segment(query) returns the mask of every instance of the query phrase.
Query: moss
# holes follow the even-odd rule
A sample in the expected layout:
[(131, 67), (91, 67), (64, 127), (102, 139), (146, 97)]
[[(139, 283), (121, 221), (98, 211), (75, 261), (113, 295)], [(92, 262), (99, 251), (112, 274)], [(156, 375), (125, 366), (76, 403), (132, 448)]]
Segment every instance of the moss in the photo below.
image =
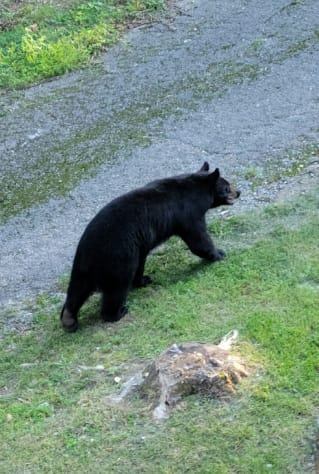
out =
[(259, 54), (262, 49), (264, 45), (265, 41), (264, 39), (257, 39), (253, 41), (252, 41), (246, 51), (246, 55), (249, 57), (250, 56), (254, 56), (258, 53)]
[[(263, 40), (257, 39), (252, 42), (249, 51), (249, 60), (213, 62), (201, 70), (193, 71), (181, 79), (162, 85), (154, 85), (139, 95), (129, 97), (130, 103), (125, 109), (111, 111), (106, 119), (102, 119), (65, 141), (47, 147), (41, 156), (35, 157), (36, 164), (31, 171), (28, 163), (23, 165), (21, 171), (7, 172), (0, 194), (0, 219), (4, 220), (38, 203), (44, 202), (50, 197), (64, 195), (78, 184), (81, 179), (94, 174), (99, 166), (108, 160), (114, 160), (121, 152), (122, 156), (132, 151), (132, 147), (149, 145), (162, 126), (166, 118), (179, 119), (185, 111), (197, 110), (202, 101), (210, 101), (217, 97), (221, 97), (232, 87), (255, 81), (267, 72), (266, 64), (280, 62), (314, 44), (319, 40), (319, 31), (310, 32), (309, 40), (300, 40), (260, 65), (259, 53), (263, 45)], [(268, 160), (265, 171), (254, 176), (248, 173), (252, 188), (261, 185), (265, 176), (272, 182), (280, 180), (281, 175), (290, 176), (297, 174), (305, 158), (290, 157), (286, 166), (283, 159)], [(24, 109), (52, 103), (57, 99), (58, 93), (36, 98), (37, 104), (25, 101)], [(156, 49), (143, 52), (143, 60), (156, 53)], [(97, 69), (91, 68), (86, 72), (93, 77), (98, 73)], [(78, 86), (70, 86), (70, 95), (78, 91)], [(3, 108), (2, 115), (6, 114), (10, 107), (9, 104)], [(235, 45), (226, 45), (221, 48), (231, 48)], [(62, 93), (67, 95), (68, 89), (64, 88)], [(41, 174), (41, 170), (45, 170), (45, 175)]]
[(250, 82), (258, 79), (263, 72), (259, 65), (242, 62), (237, 62), (225, 61), (227, 62), (211, 63), (205, 71), (200, 71), (200, 73), (190, 75), (184, 80), (180, 84), (176, 84), (175, 89), (177, 93), (183, 90), (192, 91), (193, 99), (210, 100), (215, 96), (219, 97), (225, 94), (230, 86), (240, 85), (246, 81)]
[[(27, 162), (27, 169), (22, 168), (19, 173), (15, 170), (6, 174), (0, 194), (1, 209), (0, 216), (3, 220), (53, 196), (63, 196), (76, 186), (81, 179), (94, 175), (100, 165), (121, 155), (131, 152), (134, 147), (151, 145), (152, 137), (161, 129), (164, 121), (169, 117), (176, 119), (182, 116), (185, 110), (196, 110), (200, 100), (210, 101), (216, 96), (220, 97), (227, 92), (229, 87), (256, 80), (265, 71), (256, 65), (242, 62), (222, 62), (210, 64), (205, 71), (190, 74), (185, 78), (163, 86), (156, 86), (146, 90), (140, 103), (135, 97), (131, 97), (131, 103), (125, 109), (112, 111), (106, 119), (102, 119), (63, 142), (49, 146), (45, 152), (37, 158), (32, 167)], [(280, 158), (268, 159), (264, 171), (247, 170), (252, 189), (262, 184), (266, 178), (268, 182), (276, 182), (283, 176), (292, 176), (298, 173), (301, 168), (318, 149), (315, 145), (308, 144), (296, 153), (287, 153)], [(39, 97), (39, 103), (57, 99), (55, 97)], [(71, 86), (70, 93), (74, 92)]]
[(257, 172), (254, 168), (247, 168), (245, 174), (245, 178), (250, 181), (251, 188), (254, 189), (262, 185), (266, 182), (269, 184), (278, 182), (282, 179), (297, 176), (311, 162), (311, 158), (319, 155), (319, 145), (316, 143), (308, 143), (303, 146), (299, 147), (299, 149), (292, 151), (288, 150), (281, 156), (272, 157), (267, 159), (263, 168)]
[[(98, 167), (106, 161), (115, 159), (119, 153), (123, 156), (137, 146), (149, 146), (152, 140), (151, 136), (161, 128), (165, 119), (169, 117), (179, 118), (185, 110), (197, 110), (199, 100), (211, 100), (215, 95), (219, 97), (225, 93), (231, 85), (239, 85), (246, 80), (251, 81), (256, 79), (260, 72), (258, 67), (250, 64), (225, 62), (211, 64), (204, 72), (190, 74), (187, 78), (162, 86), (145, 89), (143, 99), (131, 97), (131, 103), (125, 109), (112, 111), (106, 119), (102, 119), (61, 143), (49, 145), (41, 155), (33, 159), (33, 165), (27, 162), (24, 169), (7, 172), (0, 193), (0, 201), (2, 205), (0, 211), (0, 219), (5, 220), (36, 204), (44, 202), (50, 197), (65, 195), (78, 184), (81, 179), (95, 174)], [(56, 101), (56, 96), (38, 98), (40, 104), (44, 104), (48, 101)]]
[(297, 56), (306, 50), (314, 47), (319, 41), (319, 30), (316, 29), (309, 33), (307, 38), (299, 39), (293, 43), (289, 45), (284, 49), (275, 57), (271, 60), (275, 63), (282, 63), (288, 59), (292, 57), (296, 57)]

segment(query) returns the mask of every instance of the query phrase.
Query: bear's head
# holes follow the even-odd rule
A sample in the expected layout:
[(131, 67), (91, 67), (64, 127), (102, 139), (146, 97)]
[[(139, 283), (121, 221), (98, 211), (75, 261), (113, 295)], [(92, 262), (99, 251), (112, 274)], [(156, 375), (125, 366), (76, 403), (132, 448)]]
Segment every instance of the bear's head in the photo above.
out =
[(209, 164), (205, 161), (203, 165), (199, 171), (200, 174), (205, 176), (205, 181), (208, 183), (209, 189), (212, 194), (212, 198), (211, 209), (223, 205), (232, 205), (236, 199), (240, 196), (240, 191), (231, 186), (227, 180), (220, 176), (220, 172), (217, 167), (214, 172), (210, 173), (209, 170)]

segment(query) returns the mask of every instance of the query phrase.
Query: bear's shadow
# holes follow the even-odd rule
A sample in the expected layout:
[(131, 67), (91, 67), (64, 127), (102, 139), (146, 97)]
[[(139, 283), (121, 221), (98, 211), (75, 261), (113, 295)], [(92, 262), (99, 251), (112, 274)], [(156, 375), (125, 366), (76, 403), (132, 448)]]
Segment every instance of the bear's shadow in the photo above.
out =
[[(176, 261), (172, 261), (167, 254), (164, 258), (162, 256), (154, 256), (150, 257), (144, 272), (152, 278), (152, 282), (144, 288), (132, 288), (128, 296), (128, 317), (130, 314), (130, 304), (137, 295), (143, 291), (141, 297), (149, 299), (153, 298), (157, 290), (164, 289), (181, 282), (185, 283), (192, 279), (199, 278), (200, 274), (213, 264), (204, 260), (183, 262), (185, 264), (176, 266)], [(100, 310), (100, 303), (101, 293), (97, 292), (86, 303), (83, 309), (80, 318), (80, 323), (82, 328), (86, 328), (101, 323)], [(123, 323), (126, 320), (127, 316), (124, 316)], [(189, 259), (193, 259), (192, 254)], [(163, 259), (163, 263), (158, 261)]]

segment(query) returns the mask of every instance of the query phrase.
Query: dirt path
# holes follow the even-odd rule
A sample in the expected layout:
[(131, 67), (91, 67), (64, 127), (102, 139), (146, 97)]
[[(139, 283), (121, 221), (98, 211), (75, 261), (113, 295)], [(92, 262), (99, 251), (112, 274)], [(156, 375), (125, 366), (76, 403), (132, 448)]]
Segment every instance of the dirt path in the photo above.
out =
[(0, 304), (4, 305), (54, 287), (57, 278), (70, 268), (76, 244), (87, 222), (110, 199), (153, 178), (196, 169), (204, 159), (221, 168), (223, 174), (237, 182), (243, 192), (238, 208), (242, 210), (276, 200), (279, 195), (287, 200), (292, 192), (318, 184), (319, 114), (319, 2), (315, 0), (296, 1), (282, 0), (236, 0), (229, 2), (218, 0), (179, 1), (172, 13), (151, 25), (145, 25), (127, 34), (119, 45), (102, 57), (99, 65), (30, 89), (0, 96), (0, 169), (2, 213), (0, 260)]

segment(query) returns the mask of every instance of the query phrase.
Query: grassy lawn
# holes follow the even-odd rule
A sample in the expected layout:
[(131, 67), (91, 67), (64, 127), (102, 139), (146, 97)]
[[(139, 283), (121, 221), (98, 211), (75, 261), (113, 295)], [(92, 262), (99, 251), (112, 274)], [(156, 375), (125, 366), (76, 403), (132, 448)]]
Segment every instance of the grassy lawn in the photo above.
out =
[[(163, 250), (149, 259), (148, 268), (156, 283), (150, 287), (130, 293), (130, 313), (120, 323), (103, 325), (98, 316), (98, 297), (93, 297), (81, 312), (81, 329), (75, 334), (65, 334), (60, 327), (58, 316), (63, 297), (59, 294), (40, 297), (23, 309), (33, 313), (32, 323), (17, 322), (17, 311), (12, 309), (2, 313), (3, 336), (1, 341), (0, 394), (1, 443), (0, 472), (11, 473), (173, 473), (295, 473), (314, 472), (312, 463), (318, 411), (319, 327), (318, 308), (319, 294), (318, 195), (308, 195), (289, 205), (268, 207), (265, 211), (224, 220), (212, 220), (211, 228), (222, 248), (229, 250), (225, 262), (212, 265), (204, 264), (186, 250), (179, 240), (171, 240)], [(169, 419), (159, 424), (152, 420), (150, 408), (136, 397), (119, 406), (111, 403), (107, 396), (118, 392), (122, 384), (140, 365), (175, 342), (189, 341), (218, 342), (225, 333), (236, 327), (240, 336), (237, 350), (255, 367), (250, 377), (241, 383), (237, 396), (230, 401), (188, 397)], [(65, 279), (60, 288), (65, 291)]]
[(153, 12), (164, 8), (164, 0), (92, 0), (88, 1), (78, 0), (23, 0), (19, 2), (4, 0), (0, 6), (0, 88), (12, 88), (25, 86), (45, 79), (63, 74), (89, 62), (97, 54), (102, 50), (112, 45), (118, 38), (124, 24), (140, 21)]

